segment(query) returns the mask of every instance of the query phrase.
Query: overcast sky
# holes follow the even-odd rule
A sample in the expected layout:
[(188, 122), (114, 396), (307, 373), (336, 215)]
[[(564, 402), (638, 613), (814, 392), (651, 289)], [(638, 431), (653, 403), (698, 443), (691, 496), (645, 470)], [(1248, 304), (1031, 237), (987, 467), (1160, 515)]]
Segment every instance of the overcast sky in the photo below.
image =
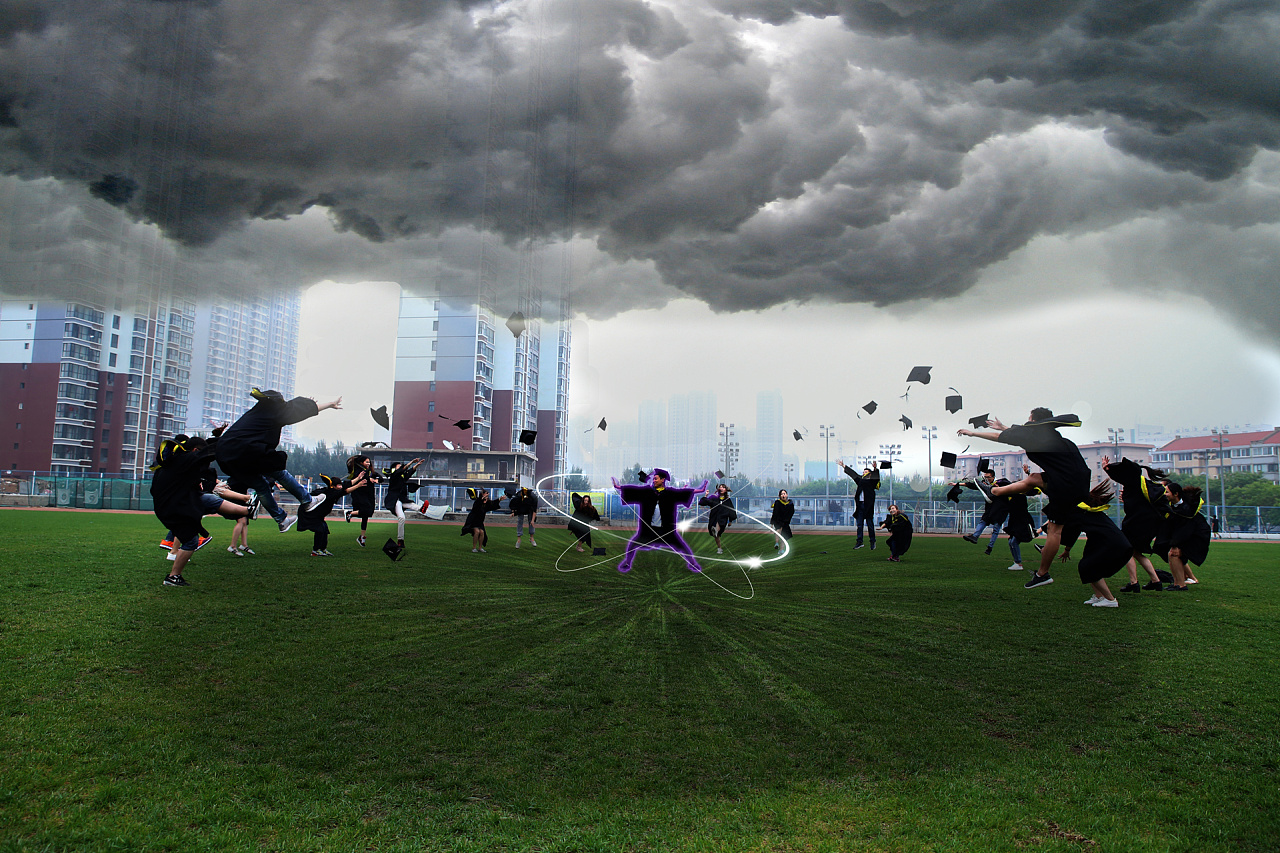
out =
[[(76, 286), (60, 271), (75, 252), (90, 251), (105, 268), (157, 237), (177, 248), (191, 277), (207, 290), (391, 282), (429, 292), (438, 273), (440, 236), (485, 228), (512, 248), (530, 240), (569, 252), (573, 306), (585, 322), (576, 341), (573, 411), (611, 413), (642, 398), (695, 388), (716, 390), (727, 418), (753, 412), (757, 388), (781, 388), (796, 426), (832, 419), (843, 429), (865, 397), (894, 401), (911, 363), (935, 364), (934, 384), (910, 400), (917, 424), (928, 421), (929, 398), (955, 385), (971, 407), (1018, 419), (1035, 402), (1065, 408), (1087, 403), (1102, 435), (1107, 425), (1277, 422), (1280, 238), (1280, 14), (1273, 2), (1052, 0), (1030, 3), (833, 0), (716, 0), (482, 3), (321, 0), (300, 5), (231, 1), (27, 0), (0, 5), (0, 195), (6, 291), (60, 298)], [(334, 349), (316, 344), (329, 319), (309, 312), (300, 388), (324, 385), (310, 374)], [(136, 224), (115, 229), (76, 228), (108, 204)], [(364, 327), (387, 335), (385, 285), (350, 303), (381, 306)], [(359, 388), (389, 388), (390, 367), (369, 363)], [(499, 310), (515, 305), (514, 281), (497, 281)], [(668, 360), (688, 350), (707, 354), (698, 370)], [(336, 366), (331, 382), (348, 389), (353, 381)]]

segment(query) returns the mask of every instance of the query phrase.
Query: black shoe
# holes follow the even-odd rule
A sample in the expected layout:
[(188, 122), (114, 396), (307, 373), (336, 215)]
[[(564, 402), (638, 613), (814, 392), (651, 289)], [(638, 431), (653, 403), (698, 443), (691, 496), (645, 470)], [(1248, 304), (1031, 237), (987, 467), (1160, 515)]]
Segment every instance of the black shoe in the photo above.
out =
[(992, 553), (992, 548), (993, 547), (989, 546), (985, 549), (985, 555), (991, 555)]
[(864, 543), (862, 541), (858, 541), (854, 546), (854, 550), (860, 549), (864, 547)]
[(163, 585), (168, 586), (188, 586), (190, 585), (181, 575), (168, 575), (163, 582)]
[(962, 539), (972, 544), (977, 544), (977, 540), (976, 536), (968, 534), (962, 536)]
[(1125, 585), (1120, 590), (1121, 592), (1134, 593), (1139, 593), (1142, 588), (1138, 583), (1134, 582)]
[(353, 515), (353, 510), (345, 510), (345, 519), (346, 523), (350, 523)]
[(1171, 591), (1184, 592), (1188, 591), (1188, 586), (1184, 585), (1180, 586), (1171, 584), (1165, 587), (1163, 591)]
[(1035, 548), (1039, 553), (1043, 553), (1044, 547), (1041, 543), (1033, 543)]
[(1163, 591), (1164, 587), (1163, 583), (1158, 581), (1152, 581), (1142, 586), (1141, 589), (1148, 591)]
[(876, 548), (876, 543), (873, 539), (870, 543), (870, 547), (873, 552)]
[(1031, 589), (1036, 587), (1053, 583), (1053, 579), (1051, 575), (1045, 575), (1033, 574), (1031, 578), (1024, 584), (1024, 588)]
[(255, 495), (247, 505), (249, 521), (256, 520), (261, 504), (260, 496)]

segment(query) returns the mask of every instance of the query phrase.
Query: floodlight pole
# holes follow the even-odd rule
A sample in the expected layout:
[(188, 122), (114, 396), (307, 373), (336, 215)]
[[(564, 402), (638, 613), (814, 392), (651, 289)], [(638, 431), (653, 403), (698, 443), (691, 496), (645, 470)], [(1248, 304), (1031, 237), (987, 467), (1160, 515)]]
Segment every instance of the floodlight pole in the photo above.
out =
[[(934, 506), (932, 472), (932, 439), (937, 437), (937, 426), (924, 426), (922, 429), (922, 437), (926, 437), (928, 444), (928, 479), (929, 511), (934, 512)], [(926, 516), (924, 527), (924, 532), (928, 532), (928, 517)]]
[[(834, 429), (834, 425), (830, 425), (820, 424), (820, 437), (824, 437), (825, 441), (825, 483), (824, 487), (825, 493), (826, 507), (829, 508), (830, 502), (830, 473), (829, 444), (830, 438)], [(816, 512), (815, 514), (815, 524), (816, 522)], [(824, 515), (826, 514), (826, 510), (824, 510)]]
[[(1120, 441), (1123, 431), (1123, 427), (1108, 427), (1107, 430), (1114, 447), (1115, 454), (1113, 460), (1118, 463), (1121, 457), (1120, 446)], [(1117, 524), (1121, 522), (1121, 506), (1118, 501), (1115, 512)]]
[(1223, 465), (1223, 440), (1230, 432), (1225, 428), (1220, 429), (1214, 428), (1211, 432), (1217, 436), (1218, 450), (1220, 491), (1221, 499), (1219, 514), (1219, 521), (1220, 525), (1225, 526), (1225, 477)]

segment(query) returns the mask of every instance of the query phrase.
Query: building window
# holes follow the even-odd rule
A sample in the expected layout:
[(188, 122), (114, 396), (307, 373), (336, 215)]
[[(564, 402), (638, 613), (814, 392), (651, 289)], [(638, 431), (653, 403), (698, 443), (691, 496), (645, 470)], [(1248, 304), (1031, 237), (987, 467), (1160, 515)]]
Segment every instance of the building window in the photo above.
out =
[(109, 353), (109, 357), (108, 361), (109, 367), (117, 367), (117, 354), (113, 352)]
[(435, 401), (428, 401), (428, 413), (435, 413)]
[(113, 318), (112, 328), (118, 330), (120, 327), (120, 321), (121, 319), (119, 315), (115, 315)]
[(429, 433), (433, 433), (434, 431), (434, 422), (428, 422), (427, 431)]

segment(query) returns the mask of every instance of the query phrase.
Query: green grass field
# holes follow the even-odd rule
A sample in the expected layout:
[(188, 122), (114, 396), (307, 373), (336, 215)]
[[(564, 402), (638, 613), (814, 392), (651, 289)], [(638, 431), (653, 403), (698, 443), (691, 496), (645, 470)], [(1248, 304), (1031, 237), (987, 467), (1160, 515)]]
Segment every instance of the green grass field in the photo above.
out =
[(885, 549), (853, 551), (852, 537), (796, 536), (793, 556), (753, 572), (754, 599), (736, 599), (661, 553), (642, 556), (626, 577), (607, 565), (570, 574), (554, 570), (568, 533), (544, 528), (538, 549), (513, 550), (514, 530), (492, 528), (490, 554), (473, 555), (455, 526), (410, 526), (408, 559), (395, 565), (376, 549), (391, 528), (378, 524), (365, 552), (353, 544), (357, 527), (331, 521), (333, 559), (309, 558), (310, 536), (257, 524), (254, 558), (235, 559), (225, 551), (231, 525), (213, 520), (214, 542), (188, 565), (189, 589), (161, 587), (166, 566), (154, 517), (131, 514), (0, 510), (0, 851), (453, 850), (1273, 851), (1280, 848), (1277, 545), (1216, 543), (1192, 593), (1123, 596), (1120, 610), (1092, 609), (1071, 565), (1055, 569), (1056, 584), (1026, 592), (1002, 541), (993, 557), (955, 538), (918, 538), (903, 564), (889, 564)]

